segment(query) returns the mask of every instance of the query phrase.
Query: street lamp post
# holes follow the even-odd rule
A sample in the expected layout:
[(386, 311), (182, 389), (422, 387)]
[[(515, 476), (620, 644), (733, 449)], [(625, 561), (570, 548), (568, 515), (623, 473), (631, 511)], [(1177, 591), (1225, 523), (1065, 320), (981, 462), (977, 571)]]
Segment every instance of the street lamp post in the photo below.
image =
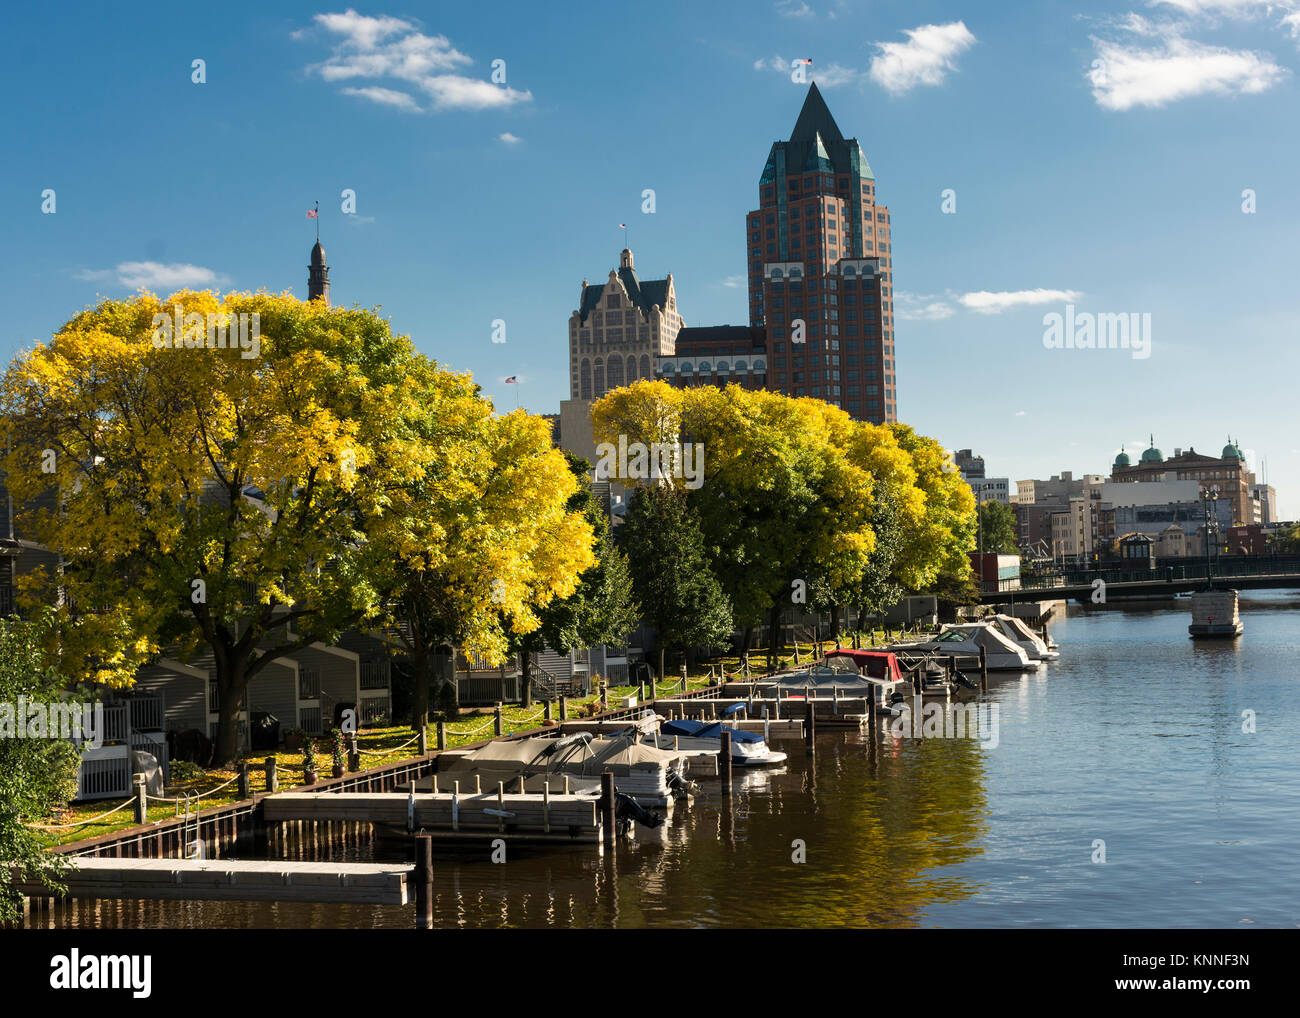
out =
[(1218, 528), (1217, 511), (1217, 503), (1219, 496), (1219, 486), (1215, 485), (1201, 493), (1201, 500), (1203, 505), (1205, 518), (1205, 528), (1207, 589), (1213, 589), (1212, 558), (1211, 552), (1215, 534)]

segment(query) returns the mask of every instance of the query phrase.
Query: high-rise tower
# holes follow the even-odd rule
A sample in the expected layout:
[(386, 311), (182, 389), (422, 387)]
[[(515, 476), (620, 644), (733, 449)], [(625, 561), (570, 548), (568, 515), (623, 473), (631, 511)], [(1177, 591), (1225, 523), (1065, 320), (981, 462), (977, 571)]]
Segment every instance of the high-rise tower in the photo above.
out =
[(318, 238), (311, 252), (309, 268), (308, 300), (323, 299), (325, 303), (329, 305), (329, 270), (325, 260), (325, 252)]
[(874, 175), (856, 139), (844, 139), (817, 87), (811, 84), (789, 141), (774, 142), (760, 180), (758, 209), (747, 214), (748, 277), (751, 325), (766, 325), (769, 357), (767, 387), (796, 396), (815, 396), (842, 407), (854, 417), (879, 423), (897, 420), (889, 211), (876, 202)]

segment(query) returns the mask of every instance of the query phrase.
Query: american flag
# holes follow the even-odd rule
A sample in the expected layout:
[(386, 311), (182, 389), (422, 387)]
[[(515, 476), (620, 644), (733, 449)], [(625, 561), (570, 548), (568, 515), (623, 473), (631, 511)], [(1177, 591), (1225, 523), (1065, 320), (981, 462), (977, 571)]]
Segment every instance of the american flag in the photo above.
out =
[(306, 215), (307, 218), (318, 218), (318, 212), (315, 208), (311, 210), (307, 210)]
[(517, 376), (510, 376), (504, 380), (505, 384), (517, 384)]
[(802, 58), (800, 62), (805, 63), (803, 64), (811, 65), (814, 61), (810, 58)]
[(626, 229), (626, 224), (622, 223), (620, 223), (618, 228), (625, 229)]

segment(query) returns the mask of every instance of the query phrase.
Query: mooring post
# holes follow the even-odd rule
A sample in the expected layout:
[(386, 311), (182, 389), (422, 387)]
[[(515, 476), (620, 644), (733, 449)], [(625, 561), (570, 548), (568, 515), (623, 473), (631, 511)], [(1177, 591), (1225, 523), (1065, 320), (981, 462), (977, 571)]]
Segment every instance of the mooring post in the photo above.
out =
[(766, 705), (763, 708), (764, 734), (764, 738), (765, 742), (770, 742), (770, 720), (768, 714), (768, 709)]
[(874, 732), (878, 719), (878, 706), (877, 699), (878, 691), (876, 685), (870, 684), (866, 694), (868, 721)]
[(423, 757), (428, 755), (428, 728), (427, 724), (421, 724), (418, 730), (417, 737), (417, 743), (418, 755)]
[(437, 748), (440, 752), (446, 748), (446, 724), (445, 720), (439, 720), (437, 724)]
[(807, 712), (805, 728), (806, 754), (810, 756), (814, 754), (815, 750), (815, 703), (810, 698), (807, 702)]
[(917, 664), (913, 670), (912, 675), (912, 682), (914, 693), (919, 696), (922, 692), (923, 683), (922, 678), (922, 671), (924, 667), (924, 662)]
[(600, 682), (600, 701), (602, 708), (608, 707), (608, 694), (609, 682), (607, 679)]
[(502, 705), (499, 701), (495, 706), (494, 711), (494, 721), (493, 725), (494, 735), (499, 736), (503, 735), (502, 718)]
[(718, 754), (718, 762), (719, 776), (721, 780), (721, 792), (724, 797), (730, 797), (732, 793), (732, 770), (731, 735), (729, 731), (723, 730), (720, 736), (720, 748)]
[(147, 823), (147, 800), (146, 777), (142, 772), (133, 777), (136, 792), (135, 809), (135, 824), (140, 825)]
[(979, 652), (980, 674), (980, 689), (981, 693), (988, 693), (988, 673), (987, 650), (984, 646), (979, 646)]
[(355, 732), (348, 735), (348, 770), (354, 773), (360, 771), (361, 767), (361, 760), (357, 734)]
[(688, 689), (687, 667), (684, 662), (681, 667), (681, 691), (685, 693)]
[(615, 834), (615, 801), (614, 776), (612, 772), (606, 771), (601, 773), (601, 800), (603, 840), (606, 847), (613, 847)]
[(416, 887), (416, 929), (431, 929), (433, 925), (433, 844), (431, 834), (418, 834), (415, 839), (415, 865), (414, 880)]
[(947, 662), (947, 677), (950, 682), (955, 677), (956, 671), (956, 660), (955, 655), (948, 655)]
[(552, 720), (553, 711), (552, 710), (552, 701), (548, 698), (544, 703), (544, 720), (548, 722)]
[(238, 781), (237, 785), (239, 800), (245, 800), (251, 798), (250, 766), (246, 761), (239, 764), (238, 773)]
[(559, 698), (559, 716), (562, 721), (567, 719), (567, 698), (562, 694)]
[(273, 793), (278, 792), (278, 782), (277, 763), (275, 757), (268, 757), (265, 761), (266, 789), (269, 793)]
[(645, 693), (645, 685), (644, 680), (638, 681), (637, 698), (638, 704), (644, 703), (646, 698)]

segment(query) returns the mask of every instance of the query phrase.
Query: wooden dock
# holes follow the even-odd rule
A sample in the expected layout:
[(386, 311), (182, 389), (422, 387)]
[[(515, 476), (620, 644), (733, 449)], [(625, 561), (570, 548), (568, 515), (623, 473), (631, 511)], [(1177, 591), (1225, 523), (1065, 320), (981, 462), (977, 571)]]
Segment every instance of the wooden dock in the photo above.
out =
[[(255, 861), (79, 857), (63, 879), (71, 898), (114, 899), (252, 901), (283, 901), (393, 905), (405, 905), (409, 902), (408, 883), (411, 865), (314, 862), (286, 860)], [(50, 891), (37, 882), (17, 885), (20, 892), (35, 897), (49, 897)]]
[(439, 838), (478, 835), (517, 837), (542, 835), (565, 841), (596, 842), (600, 834), (598, 799), (591, 795), (574, 795), (488, 791), (477, 793), (467, 790), (459, 794), (453, 791), (417, 793), (413, 796), (387, 793), (283, 793), (269, 797), (262, 803), (266, 822), (313, 821), (347, 821), (379, 824), (411, 830), (421, 829)]

